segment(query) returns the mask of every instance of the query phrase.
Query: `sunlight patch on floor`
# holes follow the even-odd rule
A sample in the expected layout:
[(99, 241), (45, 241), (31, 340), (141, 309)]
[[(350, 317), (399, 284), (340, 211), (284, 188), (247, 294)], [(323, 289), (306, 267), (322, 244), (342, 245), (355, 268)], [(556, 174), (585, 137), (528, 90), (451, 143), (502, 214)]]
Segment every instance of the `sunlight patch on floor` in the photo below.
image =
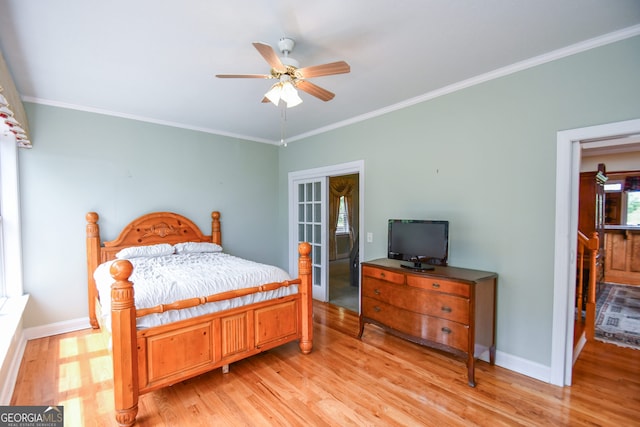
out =
[(65, 363), (60, 365), (59, 369), (58, 390), (60, 392), (64, 392), (76, 389), (79, 389), (82, 385), (82, 376), (81, 374), (80, 363), (77, 361)]
[(59, 353), (59, 357), (63, 359), (66, 358), (76, 356), (79, 354), (78, 347), (78, 340), (74, 336), (69, 338), (65, 338), (60, 340)]

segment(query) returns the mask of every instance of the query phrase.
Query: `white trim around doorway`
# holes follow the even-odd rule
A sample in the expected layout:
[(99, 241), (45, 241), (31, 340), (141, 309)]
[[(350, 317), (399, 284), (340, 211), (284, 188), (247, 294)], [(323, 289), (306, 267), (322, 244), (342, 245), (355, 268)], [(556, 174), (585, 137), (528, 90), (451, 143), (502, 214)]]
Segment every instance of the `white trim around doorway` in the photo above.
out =
[(554, 268), (554, 292), (550, 383), (561, 386), (571, 385), (573, 363), (574, 359), (573, 354), (574, 301), (575, 293), (576, 257), (578, 212), (578, 201), (581, 143), (596, 139), (612, 139), (611, 146), (620, 144), (612, 140), (617, 137), (640, 134), (640, 119), (625, 121), (557, 132), (556, 175), (555, 257)]
[[(289, 219), (288, 223), (289, 235), (288, 241), (289, 255), (289, 272), (297, 261), (296, 243), (297, 241), (295, 216), (296, 208), (294, 205), (294, 193), (295, 189), (294, 182), (299, 180), (321, 178), (352, 174), (359, 174), (359, 227), (358, 234), (363, 236), (364, 224), (364, 191), (365, 173), (364, 160), (350, 162), (311, 169), (289, 172), (288, 177), (288, 205)], [(359, 251), (361, 258), (364, 254), (364, 239), (359, 239)]]

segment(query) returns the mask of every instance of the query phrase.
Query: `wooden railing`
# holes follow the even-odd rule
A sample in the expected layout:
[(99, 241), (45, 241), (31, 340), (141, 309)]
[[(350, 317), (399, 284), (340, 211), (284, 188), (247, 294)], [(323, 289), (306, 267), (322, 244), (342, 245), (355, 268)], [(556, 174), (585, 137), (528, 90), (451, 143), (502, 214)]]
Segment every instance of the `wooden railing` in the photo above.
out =
[(577, 248), (578, 252), (577, 263), (577, 288), (576, 303), (579, 319), (582, 319), (583, 299), (584, 299), (583, 288), (585, 265), (585, 253), (588, 253), (588, 264), (589, 278), (586, 291), (585, 318), (584, 322), (586, 339), (590, 340), (594, 339), (595, 333), (596, 295), (596, 261), (598, 253), (599, 243), (599, 238), (598, 233), (594, 233), (590, 239), (578, 230), (578, 243)]

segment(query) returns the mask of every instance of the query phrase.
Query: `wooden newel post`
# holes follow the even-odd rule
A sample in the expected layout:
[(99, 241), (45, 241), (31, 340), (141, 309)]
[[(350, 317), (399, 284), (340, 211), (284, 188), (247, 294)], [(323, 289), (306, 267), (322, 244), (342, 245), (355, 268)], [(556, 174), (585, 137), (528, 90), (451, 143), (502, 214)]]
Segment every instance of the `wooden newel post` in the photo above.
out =
[(115, 400), (116, 420), (120, 426), (129, 426), (134, 425), (138, 410), (138, 398), (139, 388), (137, 359), (136, 308), (135, 310), (133, 284), (128, 280), (133, 269), (132, 264), (126, 260), (119, 260), (114, 262), (110, 268), (110, 272), (115, 281), (111, 288), (111, 311), (112, 323), (114, 391)]
[(86, 248), (87, 256), (88, 292), (88, 298), (89, 318), (92, 329), (96, 329), (99, 328), (95, 310), (95, 306), (97, 295), (95, 281), (93, 277), (93, 273), (100, 263), (100, 240), (99, 225), (97, 224), (99, 216), (94, 212), (89, 212), (86, 215), (87, 226), (86, 224)]
[(591, 251), (590, 255), (589, 276), (589, 282), (587, 292), (587, 297), (585, 323), (586, 326), (585, 331), (587, 341), (595, 339), (595, 329), (596, 297), (597, 275), (596, 265), (597, 263), (597, 257), (600, 245), (599, 244), (599, 236), (597, 232), (594, 232), (591, 239), (589, 248)]
[(311, 251), (311, 246), (308, 242), (299, 243), (298, 252), (299, 250), (298, 273), (301, 280), (301, 284), (299, 288), (301, 295), (301, 321), (302, 335), (299, 346), (303, 354), (307, 354), (311, 352), (313, 344), (313, 314), (312, 291), (312, 267), (310, 255)]

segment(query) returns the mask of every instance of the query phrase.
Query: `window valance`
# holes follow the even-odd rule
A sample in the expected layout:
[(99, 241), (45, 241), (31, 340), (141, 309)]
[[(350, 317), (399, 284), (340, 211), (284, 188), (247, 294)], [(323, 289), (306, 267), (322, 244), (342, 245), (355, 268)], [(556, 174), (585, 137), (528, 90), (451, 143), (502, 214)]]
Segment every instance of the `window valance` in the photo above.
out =
[(28, 136), (28, 127), (26, 115), (21, 100), (5, 62), (1, 51), (0, 53), (0, 122), (5, 126), (0, 126), (0, 132), (9, 131), (14, 133), (19, 147), (31, 148), (32, 144)]
[(640, 176), (628, 176), (625, 178), (624, 191), (640, 191)]

